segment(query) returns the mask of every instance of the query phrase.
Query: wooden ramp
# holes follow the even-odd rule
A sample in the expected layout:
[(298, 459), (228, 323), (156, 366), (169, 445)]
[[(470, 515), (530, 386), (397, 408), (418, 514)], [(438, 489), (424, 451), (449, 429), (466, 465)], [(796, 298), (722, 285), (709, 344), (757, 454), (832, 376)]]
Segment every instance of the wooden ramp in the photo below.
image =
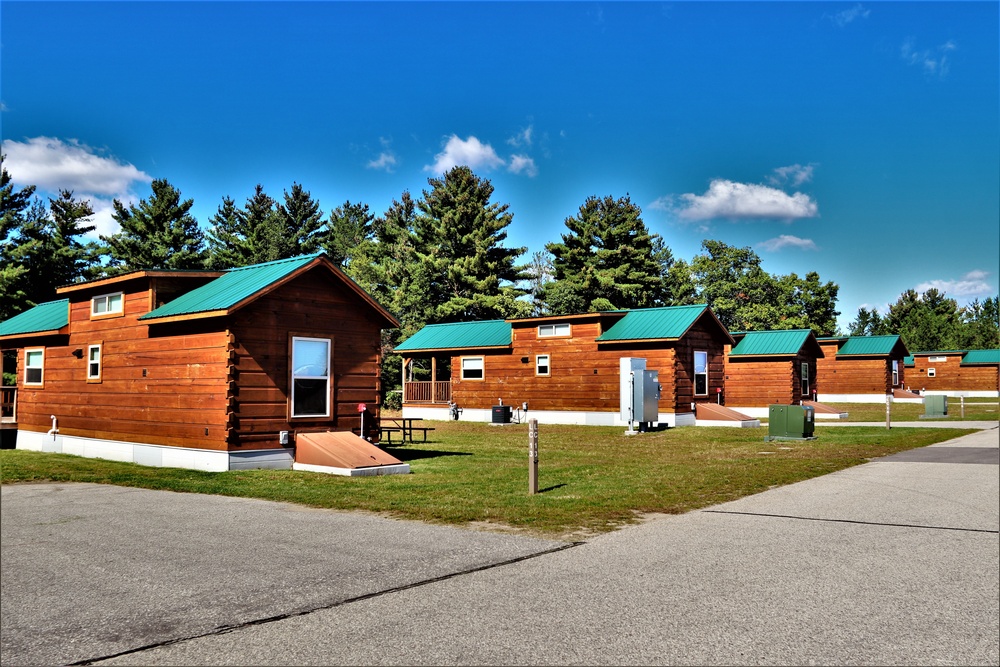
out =
[(893, 389), (893, 395), (894, 399), (923, 399), (922, 395), (907, 390), (901, 389)]
[(697, 403), (696, 408), (696, 426), (723, 426), (747, 428), (760, 426), (760, 421), (737, 411), (720, 405), (708, 403)]
[(394, 474), (406, 474), (410, 472), (409, 465), (390, 455), (351, 432), (332, 432), (300, 433), (295, 436), (296, 448), (293, 469), (349, 476), (364, 476)]
[(803, 401), (801, 405), (812, 407), (814, 412), (814, 417), (816, 420), (823, 419), (848, 419), (848, 413), (828, 405), (813, 401)]

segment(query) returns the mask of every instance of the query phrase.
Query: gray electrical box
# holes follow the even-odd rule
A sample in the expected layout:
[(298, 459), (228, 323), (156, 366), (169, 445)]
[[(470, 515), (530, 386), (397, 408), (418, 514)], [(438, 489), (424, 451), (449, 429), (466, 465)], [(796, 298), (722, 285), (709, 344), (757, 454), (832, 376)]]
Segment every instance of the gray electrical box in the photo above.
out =
[(634, 422), (658, 422), (658, 403), (660, 396), (660, 386), (658, 380), (658, 370), (643, 370), (641, 374), (641, 383), (639, 373), (636, 374), (634, 386), (635, 397), (634, 399), (635, 413)]

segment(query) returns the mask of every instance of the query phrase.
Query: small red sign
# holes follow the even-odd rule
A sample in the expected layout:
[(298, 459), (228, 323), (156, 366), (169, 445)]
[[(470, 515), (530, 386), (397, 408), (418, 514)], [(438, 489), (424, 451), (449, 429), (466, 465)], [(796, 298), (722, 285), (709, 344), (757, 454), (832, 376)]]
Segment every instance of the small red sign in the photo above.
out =
[(358, 411), (360, 412), (364, 412), (368, 409), (367, 408), (366, 404), (362, 403), (358, 403)]
[(721, 393), (721, 387), (717, 387), (716, 391), (717, 393)]

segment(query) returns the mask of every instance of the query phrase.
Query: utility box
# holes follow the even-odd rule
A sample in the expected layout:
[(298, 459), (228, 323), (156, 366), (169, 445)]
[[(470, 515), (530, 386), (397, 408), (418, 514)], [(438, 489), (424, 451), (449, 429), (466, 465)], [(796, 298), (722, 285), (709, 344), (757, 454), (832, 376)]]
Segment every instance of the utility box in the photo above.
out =
[(497, 406), (492, 406), (492, 423), (497, 424), (506, 424), (511, 422), (512, 414), (512, 406), (506, 405), (499, 405)]
[(638, 412), (639, 408), (634, 406), (634, 399), (633, 386), (636, 377), (640, 375), (646, 369), (646, 360), (642, 358), (620, 358), (620, 418), (622, 422), (627, 423), (637, 420), (633, 413)]
[(771, 404), (769, 408), (769, 433), (765, 440), (809, 440), (816, 439), (814, 435), (815, 418), (814, 409), (810, 406)]
[(924, 397), (925, 414), (921, 417), (928, 418), (946, 417), (948, 413), (947, 402), (947, 396), (943, 395), (930, 395)]
[(660, 396), (660, 386), (658, 380), (658, 370), (644, 370), (636, 373), (633, 387), (635, 412), (634, 421), (649, 423), (658, 421), (658, 404)]

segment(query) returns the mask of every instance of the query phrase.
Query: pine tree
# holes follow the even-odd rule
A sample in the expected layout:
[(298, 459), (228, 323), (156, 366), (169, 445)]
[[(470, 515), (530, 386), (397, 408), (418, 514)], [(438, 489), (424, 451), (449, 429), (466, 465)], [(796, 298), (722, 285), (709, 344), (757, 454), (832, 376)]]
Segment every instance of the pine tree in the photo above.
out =
[(199, 269), (205, 266), (204, 236), (190, 210), (193, 205), (193, 200), (180, 201), (180, 192), (165, 179), (157, 179), (152, 182), (152, 196), (126, 208), (117, 198), (113, 203), (115, 211), (112, 217), (120, 224), (121, 232), (108, 236), (101, 236), (101, 240), (107, 245), (106, 252), (110, 257), (109, 268), (113, 272), (147, 269)]
[(298, 183), (293, 183), (290, 193), (287, 189), (284, 193), (283, 203), (278, 203), (276, 212), (280, 230), (280, 234), (275, 244), (275, 251), (279, 259), (317, 252), (319, 244), (318, 236), (323, 223), (323, 217), (319, 202), (311, 198), (311, 193), (307, 191)]
[(319, 245), (333, 263), (339, 266), (345, 266), (349, 265), (358, 248), (364, 243), (372, 238), (374, 217), (370, 212), (368, 204), (358, 203), (353, 203), (349, 201), (331, 211), (327, 228), (320, 236)]
[(502, 245), (507, 236), (506, 229), (514, 219), (507, 206), (489, 201), (495, 190), (489, 180), (478, 178), (468, 166), (456, 166), (441, 177), (428, 179), (430, 190), (424, 190), (415, 222), (415, 248), (421, 280), (427, 280), (426, 300), (434, 309), (427, 322), (468, 321), (526, 315), (531, 305), (518, 299), (526, 293), (515, 285), (526, 278), (522, 267), (514, 262), (527, 248), (507, 248)]
[(16, 242), (7, 238), (25, 224), (36, 186), (30, 185), (16, 191), (11, 177), (3, 163), (5, 156), (0, 153), (0, 322), (26, 309), (29, 305), (25, 284), (27, 269), (15, 260)]
[(591, 195), (580, 208), (578, 215), (564, 220), (570, 233), (562, 234), (562, 243), (548, 243), (545, 248), (553, 255), (555, 281), (546, 287), (546, 301), (554, 314), (566, 314), (579, 307), (593, 311), (654, 306), (664, 303), (664, 273), (673, 262), (666, 246), (656, 242), (657, 237), (650, 234), (641, 217), (641, 209), (626, 196), (618, 199), (608, 196), (601, 199)]
[(300, 254), (294, 250), (289, 254), (283, 254), (285, 230), (274, 199), (265, 193), (262, 184), (257, 184), (253, 195), (242, 209), (238, 209), (231, 198), (225, 197), (217, 212), (210, 220), (211, 226), (207, 234), (209, 251), (209, 265), (214, 269), (224, 269), (267, 262)]

